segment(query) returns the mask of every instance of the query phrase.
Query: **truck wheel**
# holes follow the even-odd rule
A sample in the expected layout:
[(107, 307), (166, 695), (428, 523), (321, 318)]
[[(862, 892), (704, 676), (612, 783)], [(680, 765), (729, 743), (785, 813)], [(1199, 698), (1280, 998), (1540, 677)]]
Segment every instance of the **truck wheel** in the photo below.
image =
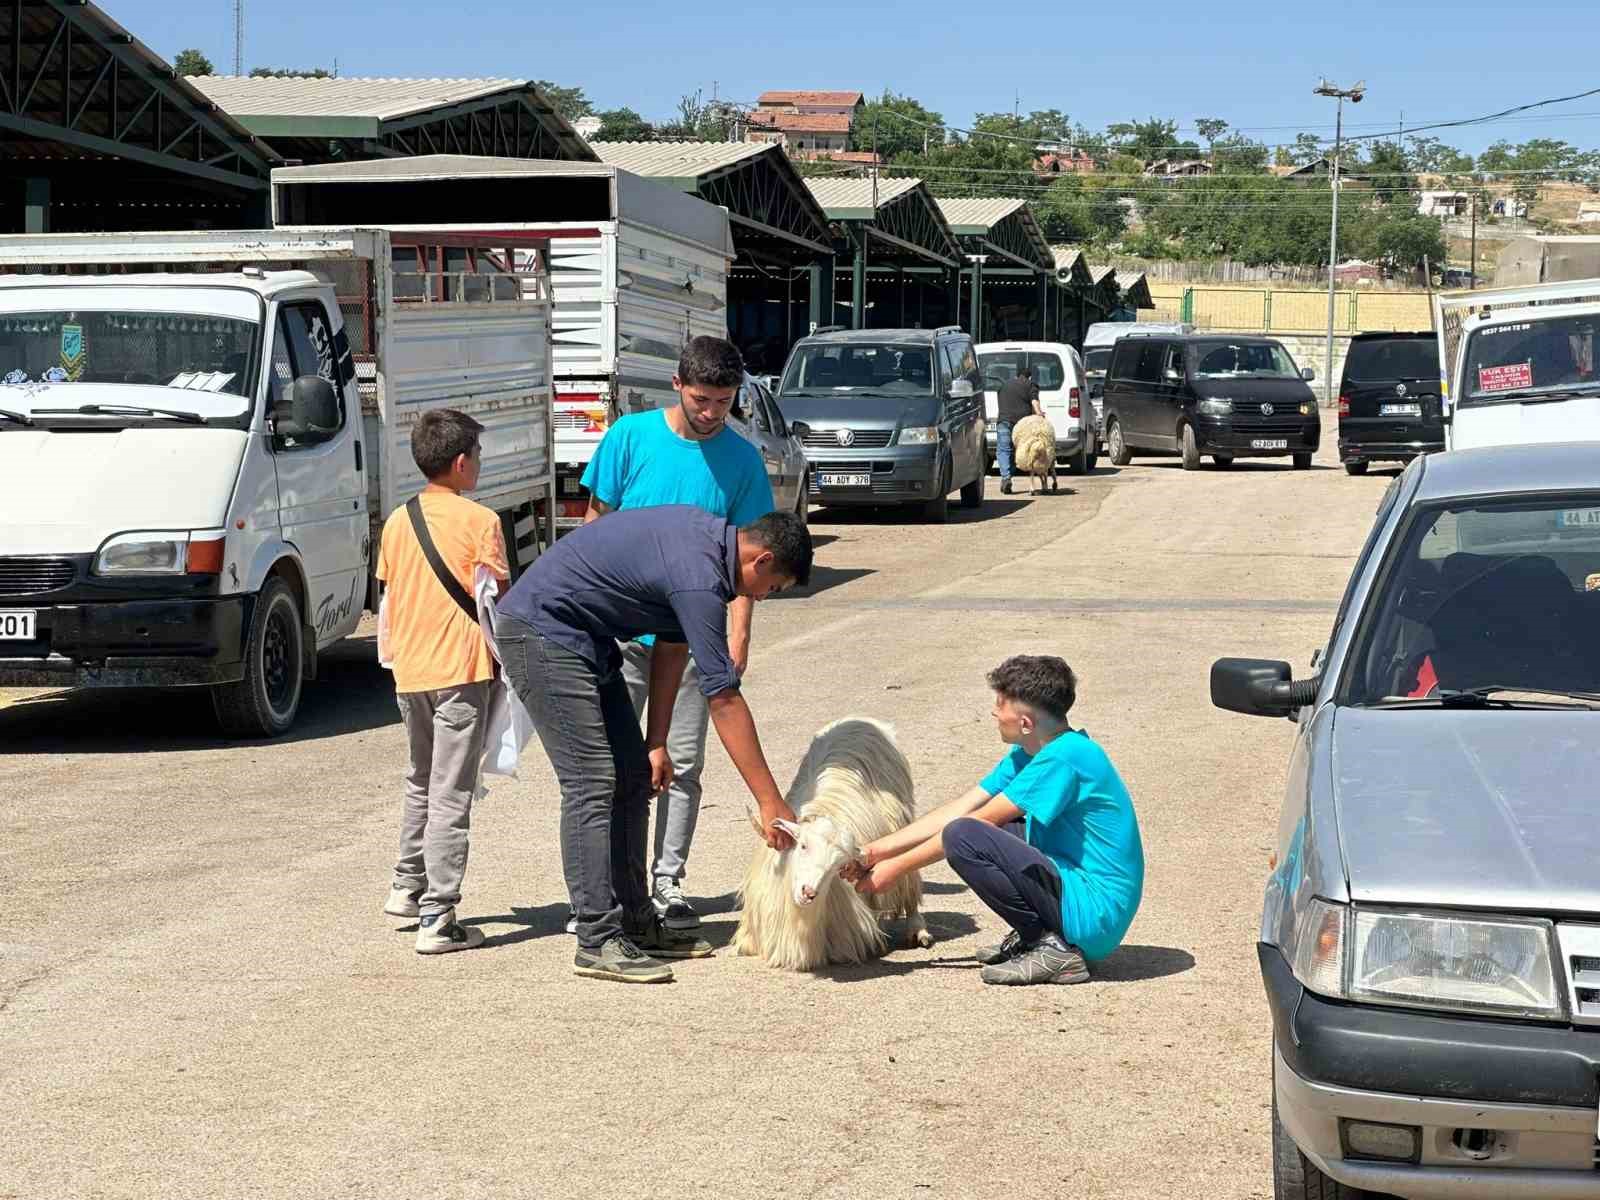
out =
[(1380, 1200), (1379, 1195), (1359, 1189), (1350, 1188), (1325, 1175), (1304, 1155), (1282, 1127), (1275, 1098), (1272, 1104), (1272, 1147), (1274, 1194), (1275, 1200)]
[(1358, 460), (1356, 461), (1349, 461), (1344, 463), (1344, 468), (1349, 475), (1354, 476), (1361, 476), (1366, 474), (1369, 466), (1368, 462), (1364, 460)]
[(1294, 470), (1309, 470), (1312, 464), (1312, 454), (1308, 452), (1297, 452), (1292, 455)]
[(1201, 465), (1201, 454), (1193, 426), (1186, 424), (1181, 427), (1180, 436), (1181, 456), (1182, 468), (1186, 471), (1198, 470)]
[(962, 507), (968, 509), (975, 509), (981, 506), (984, 498), (985, 474), (980, 473), (974, 480), (960, 489), (960, 499)]
[(219, 726), (226, 735), (241, 737), (272, 737), (286, 732), (294, 723), (302, 693), (304, 669), (303, 624), (292, 590), (280, 577), (270, 577), (256, 600), (255, 610), (245, 648), (245, 676), (239, 681), (214, 687), (211, 694)]
[(1131, 462), (1132, 456), (1131, 452), (1125, 441), (1119, 420), (1111, 420), (1107, 438), (1108, 451), (1111, 462), (1118, 466), (1126, 466)]

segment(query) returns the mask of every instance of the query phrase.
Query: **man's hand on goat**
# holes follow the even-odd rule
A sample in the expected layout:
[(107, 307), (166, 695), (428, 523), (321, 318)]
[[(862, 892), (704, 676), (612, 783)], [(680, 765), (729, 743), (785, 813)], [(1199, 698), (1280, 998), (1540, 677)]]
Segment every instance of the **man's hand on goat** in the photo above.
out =
[(879, 860), (877, 852), (873, 844), (869, 843), (858, 851), (858, 857), (846, 861), (839, 870), (840, 877), (849, 883), (853, 884), (866, 877)]
[(791, 807), (782, 798), (760, 806), (760, 828), (763, 839), (770, 848), (779, 851), (788, 849), (794, 845), (794, 840), (790, 834), (774, 823), (779, 820), (794, 823), (795, 815)]
[(674, 781), (675, 771), (668, 752), (664, 746), (648, 747), (648, 755), (651, 771), (651, 784), (653, 794), (659, 794), (667, 789)]
[(874, 865), (854, 882), (855, 891), (864, 896), (879, 894), (888, 890), (898, 879), (903, 872), (902, 868), (897, 865), (898, 860), (892, 859)]

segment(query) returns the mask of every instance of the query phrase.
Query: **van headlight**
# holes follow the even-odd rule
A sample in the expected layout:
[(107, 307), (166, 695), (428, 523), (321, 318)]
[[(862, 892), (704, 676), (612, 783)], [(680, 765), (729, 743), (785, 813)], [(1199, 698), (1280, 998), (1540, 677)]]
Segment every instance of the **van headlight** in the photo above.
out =
[(1201, 398), (1197, 404), (1197, 410), (1201, 415), (1216, 416), (1230, 416), (1233, 412), (1233, 401), (1229, 398)]
[(1300, 403), (1299, 408), (1300, 414), (1304, 416), (1314, 416), (1317, 412), (1316, 402), (1308, 401)]
[(221, 571), (225, 532), (221, 530), (200, 531), (159, 531), (126, 533), (113, 536), (101, 545), (94, 562), (94, 574), (104, 576), (216, 574)]
[(1553, 924), (1542, 919), (1415, 912), (1342, 906), (1318, 899), (1311, 902), (1300, 925), (1293, 961), (1294, 975), (1309, 991), (1360, 1002), (1539, 1019), (1562, 1019), (1564, 1004), (1553, 965)]
[(939, 426), (929, 426), (927, 427), (913, 427), (903, 428), (900, 432), (898, 442), (902, 445), (918, 445), (935, 444), (938, 440)]

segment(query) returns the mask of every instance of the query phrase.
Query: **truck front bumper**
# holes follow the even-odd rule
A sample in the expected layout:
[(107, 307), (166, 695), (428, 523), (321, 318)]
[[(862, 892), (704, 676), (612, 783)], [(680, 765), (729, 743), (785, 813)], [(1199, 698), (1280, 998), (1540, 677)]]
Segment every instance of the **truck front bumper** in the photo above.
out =
[[(1324, 1174), (1348, 1186), (1424, 1200), (1600, 1197), (1600, 1171), (1595, 1171), (1600, 1030), (1425, 1013), (1330, 1001), (1305, 991), (1276, 947), (1262, 945), (1257, 948), (1274, 1021), (1274, 1095), (1281, 1124), (1295, 1144)], [(1413, 1129), (1416, 1153), (1406, 1161), (1383, 1161), (1362, 1153), (1352, 1141), (1366, 1124)]]
[[(163, 599), (36, 606), (37, 639), (31, 642), (0, 642), (0, 685), (52, 687), (157, 687), (216, 684), (236, 681), (244, 676), (244, 642), (249, 626), (251, 597), (237, 596), (215, 599)], [(8, 601), (4, 607), (26, 607)]]

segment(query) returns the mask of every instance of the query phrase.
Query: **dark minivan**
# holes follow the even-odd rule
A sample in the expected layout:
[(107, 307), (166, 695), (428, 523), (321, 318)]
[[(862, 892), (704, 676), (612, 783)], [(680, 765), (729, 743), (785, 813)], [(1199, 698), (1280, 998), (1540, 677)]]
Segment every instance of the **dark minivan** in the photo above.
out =
[(1339, 453), (1346, 471), (1352, 475), (1363, 475), (1372, 461), (1408, 462), (1421, 454), (1445, 449), (1439, 382), (1440, 373), (1436, 335), (1431, 332), (1385, 332), (1354, 335), (1345, 361), (1339, 392)]
[(1269, 338), (1223, 334), (1123, 337), (1114, 347), (1104, 393), (1106, 443), (1113, 464), (1126, 465), (1135, 454), (1180, 455), (1185, 470), (1199, 469), (1202, 455), (1210, 455), (1217, 466), (1224, 468), (1240, 457), (1291, 457), (1295, 469), (1308, 469), (1320, 442), (1320, 422), (1315, 397), (1306, 382), (1315, 376), (1309, 367), (1301, 371), (1282, 344)]
[(947, 518), (949, 493), (958, 489), (964, 507), (981, 506), (986, 475), (982, 376), (971, 337), (955, 326), (932, 329), (820, 330), (794, 344), (782, 378), (778, 397), (786, 416), (809, 427), (800, 435), (809, 464), (812, 502), (825, 506), (912, 505), (923, 519), (939, 523)]

